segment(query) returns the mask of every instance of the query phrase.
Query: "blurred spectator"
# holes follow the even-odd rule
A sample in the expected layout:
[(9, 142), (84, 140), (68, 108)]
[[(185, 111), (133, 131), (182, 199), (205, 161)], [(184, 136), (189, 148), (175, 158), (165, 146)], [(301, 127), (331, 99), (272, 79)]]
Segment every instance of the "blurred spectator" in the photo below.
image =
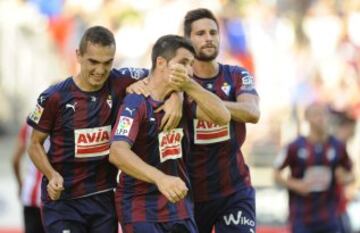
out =
[[(43, 233), (45, 232), (43, 228), (40, 210), (41, 183), (42, 175), (39, 171), (29, 159), (26, 151), (28, 147), (31, 133), (32, 129), (29, 125), (25, 124), (21, 127), (18, 137), (17, 141), (15, 145), (13, 157), (13, 168), (16, 179), (18, 185), (18, 189), (19, 197), (23, 206), (23, 210), (25, 233)], [(25, 154), (25, 160), (27, 164), (27, 170), (26, 175), (22, 176), (21, 173), (21, 165), (24, 158)], [(46, 141), (46, 149), (50, 148), (49, 147), (49, 141)]]

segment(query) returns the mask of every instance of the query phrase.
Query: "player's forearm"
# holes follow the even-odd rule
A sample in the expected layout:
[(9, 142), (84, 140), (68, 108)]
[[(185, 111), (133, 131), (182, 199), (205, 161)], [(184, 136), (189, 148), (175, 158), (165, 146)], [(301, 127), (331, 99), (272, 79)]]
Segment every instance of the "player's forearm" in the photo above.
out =
[(56, 172), (56, 171), (51, 165), (44, 150), (43, 146), (39, 143), (31, 143), (28, 149), (28, 153), (32, 161), (37, 168), (50, 180)]
[(21, 148), (17, 148), (17, 149), (14, 154), (12, 162), (13, 169), (16, 179), (17, 182), (19, 187), (21, 187), (22, 183), (20, 167), (20, 163), (22, 155), (25, 149), (23, 147)]
[(231, 117), (234, 121), (252, 123), (257, 123), (259, 120), (260, 116), (260, 112), (258, 106), (255, 105), (250, 103), (242, 103), (236, 102), (224, 101), (224, 103), (226, 107), (230, 112), (231, 113)]
[(164, 175), (161, 171), (154, 167), (146, 163), (133, 152), (129, 149), (116, 146), (116, 142), (112, 144), (110, 152), (109, 161), (113, 164), (119, 169), (129, 175), (135, 178), (146, 182), (155, 184), (158, 179), (163, 175)]
[(202, 88), (199, 84), (192, 80), (189, 84), (184, 90), (188, 95), (192, 97), (204, 114), (214, 123), (221, 125), (227, 124), (230, 121), (231, 117), (230, 113), (224, 105), (221, 99), (214, 94)]

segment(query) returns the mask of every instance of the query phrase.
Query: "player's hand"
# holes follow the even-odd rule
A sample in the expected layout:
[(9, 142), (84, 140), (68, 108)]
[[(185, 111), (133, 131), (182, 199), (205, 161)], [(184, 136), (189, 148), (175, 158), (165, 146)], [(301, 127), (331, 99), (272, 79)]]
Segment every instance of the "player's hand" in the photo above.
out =
[(148, 97), (150, 94), (150, 90), (148, 86), (147, 86), (149, 81), (148, 78), (144, 78), (144, 79), (138, 81), (132, 84), (126, 88), (126, 92), (132, 94), (134, 93), (140, 95), (145, 95), (143, 96)]
[(191, 79), (187, 73), (187, 71), (184, 65), (178, 64), (173, 64), (175, 65), (171, 65), (170, 69), (169, 84), (175, 92), (176, 91), (182, 91), (191, 81)]
[(178, 125), (182, 117), (183, 98), (181, 93), (174, 92), (165, 102), (165, 103), (155, 110), (155, 112), (159, 112), (163, 110), (165, 113), (161, 121), (160, 128), (165, 131), (176, 128)]
[(354, 181), (354, 179), (352, 173), (347, 171), (342, 167), (337, 167), (335, 170), (335, 179), (338, 184), (342, 185), (346, 185)]
[(293, 191), (302, 196), (306, 196), (311, 192), (310, 187), (310, 185), (308, 183), (301, 179), (289, 178), (288, 180), (288, 184), (287, 186)]
[(60, 198), (61, 194), (64, 189), (63, 184), (63, 178), (59, 173), (55, 172), (49, 180), (47, 187), (48, 194), (51, 200), (57, 200)]
[(156, 184), (159, 190), (170, 202), (175, 203), (181, 200), (187, 195), (188, 189), (183, 181), (178, 177), (166, 175), (165, 175), (156, 181)]

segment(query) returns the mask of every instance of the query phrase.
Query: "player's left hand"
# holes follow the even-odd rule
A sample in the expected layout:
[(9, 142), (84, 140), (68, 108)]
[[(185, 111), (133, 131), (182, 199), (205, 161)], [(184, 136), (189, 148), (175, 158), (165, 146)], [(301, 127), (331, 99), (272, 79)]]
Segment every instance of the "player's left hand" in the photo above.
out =
[(160, 127), (162, 130), (167, 131), (169, 130), (177, 127), (182, 117), (182, 113), (183, 97), (181, 93), (174, 92), (171, 95), (165, 102), (164, 104), (155, 110), (155, 112), (159, 112), (163, 110), (165, 113), (164, 117), (163, 117), (161, 122)]
[(147, 86), (149, 81), (148, 78), (144, 78), (144, 79), (138, 81), (132, 84), (126, 88), (126, 92), (132, 94), (134, 93), (140, 95), (145, 95), (143, 96), (148, 97), (150, 94), (150, 90), (148, 86)]

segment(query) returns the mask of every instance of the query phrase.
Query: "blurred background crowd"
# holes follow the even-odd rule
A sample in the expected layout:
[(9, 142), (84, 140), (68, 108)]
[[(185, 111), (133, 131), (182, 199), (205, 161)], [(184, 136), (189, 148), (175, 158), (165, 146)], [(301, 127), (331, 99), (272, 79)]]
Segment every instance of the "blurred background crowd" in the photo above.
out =
[[(221, 25), (221, 59), (224, 63), (237, 64), (245, 67), (253, 73), (256, 81), (256, 86), (261, 98), (261, 119), (259, 123), (248, 127), (248, 136), (244, 149), (247, 160), (252, 167), (253, 179), (256, 186), (273, 186), (269, 170), (275, 157), (286, 143), (293, 139), (299, 132), (306, 132), (307, 127), (303, 120), (303, 111), (305, 106), (314, 101), (326, 102), (334, 114), (329, 130), (339, 122), (339, 114), (356, 122), (360, 114), (360, 0), (135, 0), (0, 0), (0, 135), (1, 152), (13, 141), (9, 138), (14, 136), (32, 108), (39, 93), (51, 84), (75, 73), (77, 69), (75, 53), (80, 37), (86, 28), (93, 25), (102, 25), (108, 27), (115, 33), (117, 44), (115, 67), (150, 67), (149, 50), (158, 37), (165, 34), (182, 34), (181, 24), (186, 11), (199, 7), (206, 7), (216, 13)], [(350, 155), (357, 165), (355, 170), (359, 175), (360, 145), (360, 127), (356, 123), (353, 127), (354, 135), (347, 145)], [(263, 195), (263, 199), (258, 202), (262, 208), (268, 202), (269, 195)], [(3, 155), (10, 160), (11, 155)], [(0, 214), (2, 204), (0, 194)], [(280, 202), (286, 204), (280, 197)]]

